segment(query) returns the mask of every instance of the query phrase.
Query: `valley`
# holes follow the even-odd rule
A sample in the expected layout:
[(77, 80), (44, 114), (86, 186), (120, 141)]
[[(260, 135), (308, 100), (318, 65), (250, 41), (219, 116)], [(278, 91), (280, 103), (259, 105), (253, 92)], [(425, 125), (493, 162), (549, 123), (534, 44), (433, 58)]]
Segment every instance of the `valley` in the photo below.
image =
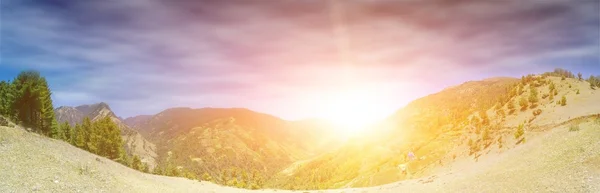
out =
[[(331, 124), (319, 119), (292, 121), (242, 108), (170, 108), (154, 115), (136, 116), (124, 119), (117, 116), (106, 103), (69, 107), (63, 106), (54, 110), (59, 123), (79, 125), (87, 118), (94, 122), (109, 118), (120, 130), (124, 148), (129, 156), (139, 157), (142, 164), (148, 167), (145, 172), (133, 170), (130, 161), (118, 162), (88, 152), (58, 139), (50, 139), (5, 119), (0, 130), (0, 171), (9, 171), (0, 173), (0, 192), (23, 190), (52, 192), (62, 190), (93, 192), (116, 192), (125, 189), (135, 192), (284, 192), (290, 191), (319, 192), (454, 192), (466, 190), (470, 192), (520, 192), (525, 191), (594, 192), (599, 190), (600, 178), (600, 132), (600, 93), (588, 81), (576, 78), (571, 74), (559, 70), (538, 75), (529, 75), (518, 78), (493, 78), (463, 83), (413, 101), (384, 120), (366, 129), (360, 134), (346, 140), (336, 137)], [(410, 152), (417, 156), (414, 160), (406, 155)], [(400, 165), (407, 168), (405, 173), (399, 170)]]

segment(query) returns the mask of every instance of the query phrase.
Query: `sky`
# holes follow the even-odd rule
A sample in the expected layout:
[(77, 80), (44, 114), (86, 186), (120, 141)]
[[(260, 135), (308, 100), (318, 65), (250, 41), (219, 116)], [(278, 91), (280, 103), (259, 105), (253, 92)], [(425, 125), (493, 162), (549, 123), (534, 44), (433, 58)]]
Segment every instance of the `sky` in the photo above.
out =
[(600, 4), (598, 0), (560, 1), (556, 0), (512, 1), (447, 0), (439, 1), (418, 1), (414, 0), (374, 1), (312, 0), (300, 1), (172, 1), (150, 0), (106, 1), (62, 1), (2, 0), (0, 14), (0, 80), (10, 80), (23, 70), (38, 70), (49, 80), (55, 107), (107, 102), (118, 116), (126, 117), (143, 114), (155, 114), (170, 107), (242, 107), (292, 120), (322, 116), (330, 108), (341, 108), (345, 111), (366, 110), (375, 118), (391, 114), (412, 100), (467, 81), (499, 76), (519, 77), (526, 74), (547, 72), (559, 67), (589, 75), (600, 75)]

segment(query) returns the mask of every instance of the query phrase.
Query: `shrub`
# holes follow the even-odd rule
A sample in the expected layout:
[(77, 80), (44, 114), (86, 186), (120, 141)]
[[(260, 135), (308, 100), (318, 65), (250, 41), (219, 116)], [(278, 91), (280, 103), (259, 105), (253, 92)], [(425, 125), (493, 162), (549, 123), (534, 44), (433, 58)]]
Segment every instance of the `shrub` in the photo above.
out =
[(564, 75), (563, 77), (562, 75), (561, 80), (565, 80), (566, 79)]
[(536, 90), (533, 86), (530, 90), (530, 94), (528, 99), (530, 103), (537, 103), (538, 101), (538, 95), (537, 88)]
[(567, 104), (567, 100), (565, 96), (562, 96), (561, 100), (560, 101), (560, 105), (562, 106), (566, 106)]
[(542, 110), (541, 109), (537, 109), (533, 111), (533, 115), (536, 116), (540, 115), (542, 112)]
[(573, 126), (572, 124), (569, 128), (570, 133), (571, 132), (575, 131), (579, 131), (580, 130), (579, 125), (575, 124)]
[(578, 88), (576, 91), (576, 94), (580, 94), (580, 90)]
[(520, 107), (521, 105), (521, 110), (523, 110), (527, 109), (527, 108), (529, 105), (527, 100), (523, 97), (522, 96), (519, 102)]
[(517, 144), (519, 144), (521, 140), (518, 139), (520, 139), (524, 134), (524, 125), (522, 124), (520, 124), (514, 134), (515, 139), (516, 139), (520, 141), (517, 142)]

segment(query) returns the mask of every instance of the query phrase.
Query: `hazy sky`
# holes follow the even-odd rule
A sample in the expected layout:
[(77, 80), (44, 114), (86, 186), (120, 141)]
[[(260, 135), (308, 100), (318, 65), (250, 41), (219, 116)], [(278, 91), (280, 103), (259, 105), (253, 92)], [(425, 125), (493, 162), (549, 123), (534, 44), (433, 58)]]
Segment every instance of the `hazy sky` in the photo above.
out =
[(50, 82), (56, 107), (63, 105), (71, 106), (103, 101), (109, 103), (118, 115), (126, 117), (141, 114), (153, 114), (170, 107), (243, 107), (290, 119), (299, 119), (319, 115), (323, 105), (346, 92), (369, 95), (365, 99), (383, 114), (390, 114), (411, 100), (469, 80), (476, 80), (492, 76), (519, 76), (530, 73), (539, 73), (561, 67), (585, 74), (600, 74), (600, 5), (598, 0), (556, 1), (552, 0), (512, 1), (420, 1), (415, 0), (373, 1), (336, 1), (318, 0), (296, 1), (173, 1), (151, 0), (103, 1), (53, 1), (1, 0), (0, 79), (10, 79), (26, 68), (39, 70)]

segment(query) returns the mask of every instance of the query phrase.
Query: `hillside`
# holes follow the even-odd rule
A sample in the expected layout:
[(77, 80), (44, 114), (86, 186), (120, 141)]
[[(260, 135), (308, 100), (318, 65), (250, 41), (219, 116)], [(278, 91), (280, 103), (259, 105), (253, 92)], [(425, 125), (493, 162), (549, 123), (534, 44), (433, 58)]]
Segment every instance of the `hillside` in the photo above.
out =
[[(537, 76), (529, 75), (521, 79), (509, 78), (495, 78), (468, 82), (416, 100), (412, 102), (382, 123), (372, 128), (363, 135), (334, 152), (324, 154), (315, 159), (305, 160), (293, 165), (295, 173), (287, 173), (278, 177), (284, 179), (273, 185), (296, 189), (315, 189), (371, 186), (434, 175), (439, 167), (463, 158), (478, 160), (489, 153), (500, 153), (526, 142), (530, 133), (545, 131), (574, 118), (583, 117), (600, 113), (600, 92), (591, 88), (588, 82), (571, 78), (564, 79), (553, 76)], [(521, 110), (519, 104), (520, 98), (529, 102), (532, 88), (537, 96), (534, 103)], [(395, 175), (399, 164), (406, 164), (412, 171), (410, 175)], [(408, 162), (407, 154), (412, 150), (419, 158), (419, 162)], [(515, 139), (514, 135), (521, 124), (525, 134)], [(555, 97), (551, 100), (548, 94), (551, 83), (555, 87), (553, 93)], [(565, 107), (557, 103), (564, 95), (568, 101)], [(513, 110), (509, 109), (509, 103), (513, 103)]]
[(126, 152), (130, 155), (138, 155), (142, 161), (147, 164), (152, 168), (156, 166), (156, 148), (154, 144), (146, 139), (138, 132), (130, 128), (118, 117), (115, 114), (110, 108), (108, 104), (102, 102), (96, 104), (73, 107), (63, 106), (55, 109), (55, 113), (58, 123), (67, 122), (73, 126), (77, 123), (81, 123), (85, 117), (91, 118), (89, 120), (95, 121), (107, 116), (111, 118), (111, 120), (119, 126), (124, 143)]
[[(445, 165), (434, 175), (426, 177), (390, 183), (385, 185), (367, 188), (354, 188), (330, 190), (308, 191), (303, 192), (440, 192), (596, 192), (600, 191), (600, 129), (600, 120), (597, 116), (578, 120), (579, 131), (570, 132), (568, 126), (574, 122), (538, 134), (525, 144), (505, 151), (501, 154), (491, 154), (483, 157), (477, 162), (471, 159), (459, 159), (452, 164)], [(199, 182), (181, 178), (160, 176), (142, 173), (107, 159), (94, 155), (63, 142), (28, 132), (20, 128), (0, 126), (0, 160), (0, 192), (120, 192), (124, 190), (128, 192), (204, 192), (208, 193), (223, 192), (227, 193), (238, 192), (299, 192), (283, 190), (245, 190), (225, 187), (208, 182)], [(389, 175), (400, 175), (394, 172)]]
[[(269, 177), (296, 161), (317, 155), (334, 147), (335, 141), (331, 142), (318, 123), (310, 122), (289, 122), (270, 115), (239, 108), (226, 109), (212, 108), (193, 109), (189, 108), (173, 108), (149, 117), (141, 117), (127, 118), (126, 122), (156, 144), (159, 157), (159, 171), (154, 172), (171, 175), (175, 172), (194, 178), (211, 178), (216, 183), (234, 185), (241, 181), (246, 186), (255, 185), (262, 186)], [(246, 176), (257, 176), (251, 179)], [(173, 168), (178, 168), (176, 172)], [(229, 177), (240, 175), (239, 177)]]

